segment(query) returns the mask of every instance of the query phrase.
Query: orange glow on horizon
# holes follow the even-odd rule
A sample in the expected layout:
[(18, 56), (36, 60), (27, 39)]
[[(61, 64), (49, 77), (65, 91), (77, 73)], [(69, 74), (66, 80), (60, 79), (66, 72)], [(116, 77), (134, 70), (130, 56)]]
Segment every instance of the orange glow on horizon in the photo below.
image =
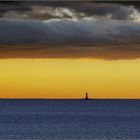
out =
[(140, 59), (130, 60), (108, 60), (86, 59), (0, 59), (0, 67), (1, 65), (0, 72), (0, 98), (81, 98), (85, 96), (85, 91), (88, 90), (90, 97), (95, 98), (140, 98)]

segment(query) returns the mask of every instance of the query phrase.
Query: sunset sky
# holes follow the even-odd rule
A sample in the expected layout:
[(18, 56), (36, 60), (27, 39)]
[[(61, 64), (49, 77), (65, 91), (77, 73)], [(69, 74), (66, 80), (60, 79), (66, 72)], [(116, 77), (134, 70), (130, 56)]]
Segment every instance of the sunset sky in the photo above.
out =
[(3, 98), (84, 98), (86, 89), (88, 91), (91, 98), (140, 98), (140, 2), (94, 2), (90, 1), (86, 2), (82, 1), (65, 2), (55, 1), (52, 2), (48, 1), (41, 2), (37, 1), (24, 1), (20, 2), (0, 2), (0, 97)]

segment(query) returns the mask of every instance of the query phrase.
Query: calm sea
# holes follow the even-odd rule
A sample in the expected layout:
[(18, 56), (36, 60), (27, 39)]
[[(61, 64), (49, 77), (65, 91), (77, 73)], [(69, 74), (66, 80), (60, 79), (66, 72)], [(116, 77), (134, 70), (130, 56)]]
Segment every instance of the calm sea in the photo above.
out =
[(38, 140), (63, 140), (67, 139), (76, 140), (76, 139), (80, 140), (95, 139), (99, 140), (118, 139), (140, 139), (140, 100), (14, 100), (8, 99), (10, 100), (0, 100), (0, 140), (7, 139), (25, 139), (29, 140), (33, 139)]

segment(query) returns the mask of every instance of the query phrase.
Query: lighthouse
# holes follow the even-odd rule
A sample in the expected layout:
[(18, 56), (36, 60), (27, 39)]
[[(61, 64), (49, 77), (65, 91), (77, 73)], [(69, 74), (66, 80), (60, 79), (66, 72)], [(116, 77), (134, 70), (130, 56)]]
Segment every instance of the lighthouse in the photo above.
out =
[(85, 100), (86, 100), (90, 99), (88, 97), (88, 92), (86, 90), (86, 95)]

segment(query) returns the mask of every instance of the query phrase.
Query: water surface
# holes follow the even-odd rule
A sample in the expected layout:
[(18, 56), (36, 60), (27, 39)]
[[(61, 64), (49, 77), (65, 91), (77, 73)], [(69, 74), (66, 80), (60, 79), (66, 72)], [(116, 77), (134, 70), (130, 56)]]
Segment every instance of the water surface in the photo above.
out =
[(73, 139), (79, 139), (83, 140), (90, 139), (140, 139), (140, 100), (14, 100), (10, 99), (8, 100), (0, 100), (0, 139), (42, 139), (54, 140)]

